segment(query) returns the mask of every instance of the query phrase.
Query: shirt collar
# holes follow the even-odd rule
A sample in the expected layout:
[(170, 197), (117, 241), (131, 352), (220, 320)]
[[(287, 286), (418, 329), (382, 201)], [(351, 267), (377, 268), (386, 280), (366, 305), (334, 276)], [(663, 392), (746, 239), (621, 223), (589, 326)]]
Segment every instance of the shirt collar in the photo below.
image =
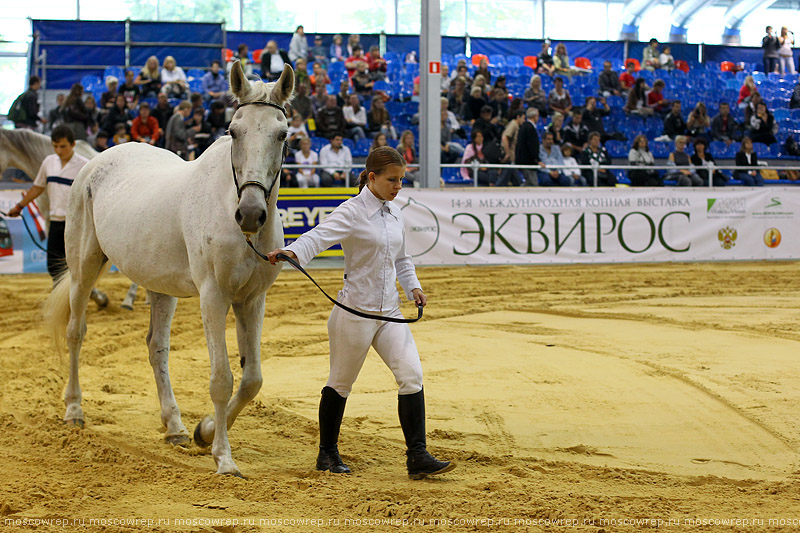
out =
[(397, 206), (391, 201), (384, 201), (377, 198), (365, 185), (359, 195), (366, 208), (368, 218), (371, 217), (385, 206), (389, 213), (396, 218), (399, 218)]

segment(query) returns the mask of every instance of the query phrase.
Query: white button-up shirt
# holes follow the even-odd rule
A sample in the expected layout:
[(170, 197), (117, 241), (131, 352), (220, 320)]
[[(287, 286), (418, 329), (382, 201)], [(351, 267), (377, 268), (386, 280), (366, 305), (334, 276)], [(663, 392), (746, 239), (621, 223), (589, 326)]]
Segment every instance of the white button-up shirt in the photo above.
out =
[(343, 145), (338, 151), (339, 152), (333, 150), (330, 144), (327, 144), (321, 149), (319, 155), (319, 164), (326, 166), (322, 169), (332, 174), (332, 173), (339, 171), (345, 172), (349, 171), (352, 164), (352, 155), (348, 147)]
[(345, 258), (345, 275), (344, 286), (340, 294), (351, 306), (367, 311), (387, 312), (396, 309), (400, 303), (395, 280), (400, 282), (409, 301), (413, 299), (412, 290), (421, 287), (415, 272), (413, 261), (406, 251), (402, 212), (393, 202), (380, 200), (365, 186), (359, 195), (344, 202), (317, 226), (304, 234), (285, 248), (295, 253), (301, 265), (305, 265), (314, 257), (334, 244), (341, 243)]

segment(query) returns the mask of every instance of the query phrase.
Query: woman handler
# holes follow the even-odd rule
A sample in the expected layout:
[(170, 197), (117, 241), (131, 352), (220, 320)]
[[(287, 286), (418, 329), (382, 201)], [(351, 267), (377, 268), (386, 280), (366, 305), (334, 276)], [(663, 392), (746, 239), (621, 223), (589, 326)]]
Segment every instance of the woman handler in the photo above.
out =
[[(408, 298), (423, 306), (428, 301), (420, 286), (411, 257), (406, 252), (402, 213), (392, 202), (401, 189), (406, 163), (401, 154), (390, 147), (378, 147), (370, 153), (360, 177), (360, 193), (339, 206), (320, 224), (284, 249), (275, 249), (267, 255), (274, 265), (280, 252), (297, 259), (303, 265), (334, 244), (341, 243), (345, 258), (344, 288), (339, 292), (339, 301), (362, 311), (401, 318), (395, 279), (399, 280)], [(323, 389), (319, 408), (320, 442), (316, 468), (337, 473), (350, 473), (350, 468), (341, 461), (337, 445), (339, 432), (347, 398), (372, 345), (393, 373), (398, 385), (398, 412), (407, 447), (407, 465), (409, 477), (418, 479), (452, 470), (455, 465), (448, 461), (438, 461), (426, 451), (425, 412), (421, 363), (409, 325), (359, 318), (335, 306), (328, 321), (330, 353), (330, 372), (327, 384)]]

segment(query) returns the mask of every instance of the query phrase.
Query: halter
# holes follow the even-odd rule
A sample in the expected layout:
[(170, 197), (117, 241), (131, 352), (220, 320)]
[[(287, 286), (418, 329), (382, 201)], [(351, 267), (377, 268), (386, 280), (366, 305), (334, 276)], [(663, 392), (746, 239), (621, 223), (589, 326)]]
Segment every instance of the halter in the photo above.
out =
[[(245, 182), (240, 185), (238, 181), (235, 167), (233, 161), (233, 141), (231, 144), (231, 165), (234, 183), (237, 191), (237, 197), (241, 199), (242, 192), (245, 187), (251, 185), (257, 186), (263, 190), (265, 195), (265, 199), (268, 201), (275, 183), (279, 181), (283, 165), (285, 161), (287, 144), (285, 141), (282, 151), (282, 155), (281, 164), (271, 185), (267, 188), (260, 182), (251, 180)], [(281, 111), (286, 118), (286, 113), (285, 108), (277, 104), (266, 102), (249, 102), (251, 103), (240, 104), (239, 108), (251, 105), (256, 105), (272, 107)]]

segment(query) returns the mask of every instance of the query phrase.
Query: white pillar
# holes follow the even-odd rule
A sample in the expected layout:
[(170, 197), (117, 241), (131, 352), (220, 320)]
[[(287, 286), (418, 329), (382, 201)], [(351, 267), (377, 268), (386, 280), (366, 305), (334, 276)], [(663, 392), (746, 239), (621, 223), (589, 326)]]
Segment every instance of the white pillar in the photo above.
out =
[(421, 0), (420, 68), (420, 172), (421, 187), (438, 188), (441, 176), (440, 157), (441, 120), (440, 103), (441, 73), (441, 29), (439, 0)]

